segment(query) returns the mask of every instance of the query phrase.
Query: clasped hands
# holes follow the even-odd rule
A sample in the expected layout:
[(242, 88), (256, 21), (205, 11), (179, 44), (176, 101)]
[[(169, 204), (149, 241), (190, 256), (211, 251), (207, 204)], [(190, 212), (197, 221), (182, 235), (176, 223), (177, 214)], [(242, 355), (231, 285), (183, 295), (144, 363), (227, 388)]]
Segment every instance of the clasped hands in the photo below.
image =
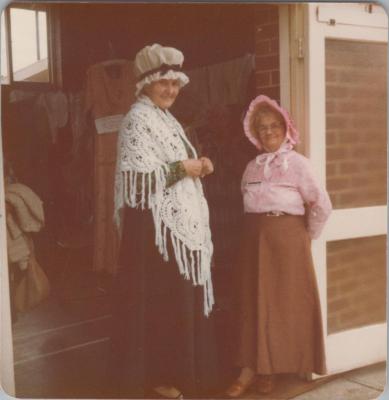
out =
[(187, 175), (194, 178), (199, 177), (203, 177), (210, 174), (214, 171), (214, 168), (212, 163), (210, 159), (206, 157), (201, 157), (198, 159), (189, 159), (182, 161), (183, 164)]

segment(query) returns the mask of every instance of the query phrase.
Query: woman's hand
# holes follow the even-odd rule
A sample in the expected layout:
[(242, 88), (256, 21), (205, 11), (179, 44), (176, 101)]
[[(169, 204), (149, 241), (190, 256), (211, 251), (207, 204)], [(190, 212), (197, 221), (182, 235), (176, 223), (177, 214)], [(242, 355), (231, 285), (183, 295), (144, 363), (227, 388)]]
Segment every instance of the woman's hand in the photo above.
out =
[(187, 175), (194, 178), (202, 176), (202, 172), (203, 164), (201, 160), (193, 159), (189, 159), (182, 161), (185, 171)]
[(214, 172), (214, 168), (212, 163), (210, 159), (206, 157), (201, 157), (199, 160), (201, 161), (202, 165), (201, 177), (203, 177), (210, 174)]

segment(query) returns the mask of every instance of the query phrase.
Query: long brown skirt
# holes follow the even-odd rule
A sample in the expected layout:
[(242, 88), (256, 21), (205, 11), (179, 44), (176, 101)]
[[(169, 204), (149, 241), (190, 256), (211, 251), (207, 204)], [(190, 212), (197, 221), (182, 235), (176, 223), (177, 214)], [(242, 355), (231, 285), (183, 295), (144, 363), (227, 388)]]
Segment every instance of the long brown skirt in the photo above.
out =
[(311, 243), (305, 225), (304, 217), (287, 215), (277, 217), (258, 214), (245, 214), (245, 224), (238, 271), (239, 279), (239, 337), (237, 363), (240, 367), (249, 366), (259, 374), (298, 373), (313, 372), (319, 374), (326, 373), (324, 344), (320, 304), (311, 252)]

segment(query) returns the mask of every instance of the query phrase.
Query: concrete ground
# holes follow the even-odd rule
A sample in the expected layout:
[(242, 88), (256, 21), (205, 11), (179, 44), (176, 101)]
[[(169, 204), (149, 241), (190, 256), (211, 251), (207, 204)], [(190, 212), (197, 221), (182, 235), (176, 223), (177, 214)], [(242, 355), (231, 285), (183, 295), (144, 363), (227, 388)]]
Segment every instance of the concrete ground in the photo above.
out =
[(389, 399), (389, 393), (383, 394), (386, 383), (386, 363), (382, 363), (362, 368), (342, 374), (326, 383), (293, 398), (293, 400), (368, 400), (381, 398), (383, 400)]

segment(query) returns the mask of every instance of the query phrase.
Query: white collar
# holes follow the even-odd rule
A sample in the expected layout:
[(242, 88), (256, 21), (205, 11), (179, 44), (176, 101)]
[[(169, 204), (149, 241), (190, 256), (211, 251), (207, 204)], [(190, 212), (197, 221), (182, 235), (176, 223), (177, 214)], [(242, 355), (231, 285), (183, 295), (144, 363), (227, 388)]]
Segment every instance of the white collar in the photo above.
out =
[(286, 140), (285, 140), (278, 149), (274, 152), (262, 153), (256, 157), (256, 164), (261, 166), (264, 165), (264, 174), (265, 178), (270, 178), (272, 174), (271, 164), (276, 158), (282, 157), (282, 167), (284, 171), (288, 171), (288, 162), (285, 156), (289, 151), (293, 149), (293, 145)]

